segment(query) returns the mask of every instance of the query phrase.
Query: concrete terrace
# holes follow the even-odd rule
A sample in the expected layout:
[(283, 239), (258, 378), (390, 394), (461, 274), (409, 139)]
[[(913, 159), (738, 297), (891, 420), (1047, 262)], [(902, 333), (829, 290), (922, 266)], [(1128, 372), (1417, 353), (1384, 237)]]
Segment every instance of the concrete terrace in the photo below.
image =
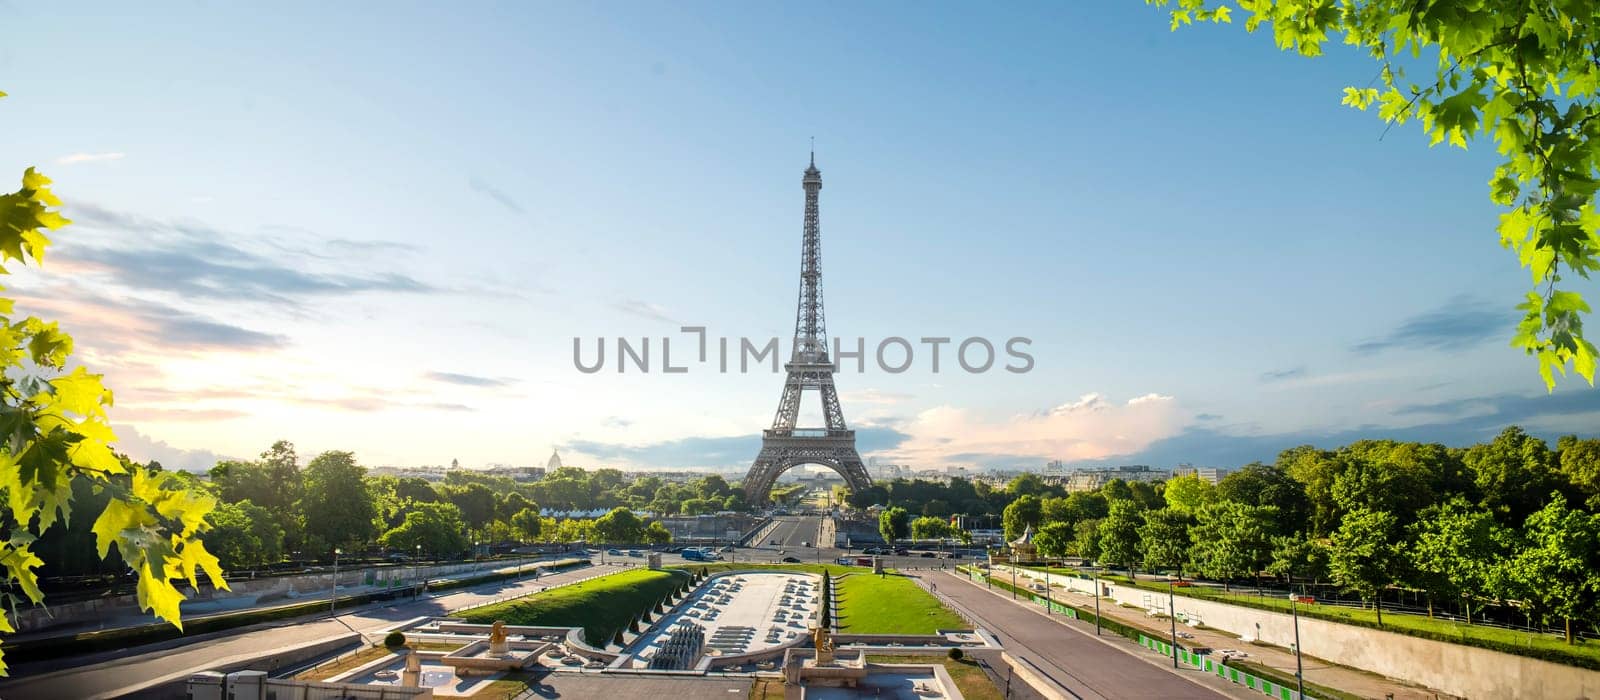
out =
[(631, 644), (626, 651), (631, 657), (619, 664), (621, 668), (645, 668), (666, 641), (672, 629), (680, 624), (691, 623), (701, 627), (705, 634), (705, 656), (739, 655), (770, 649), (805, 636), (818, 609), (820, 582), (814, 574), (775, 571), (752, 573), (730, 573), (710, 579)]

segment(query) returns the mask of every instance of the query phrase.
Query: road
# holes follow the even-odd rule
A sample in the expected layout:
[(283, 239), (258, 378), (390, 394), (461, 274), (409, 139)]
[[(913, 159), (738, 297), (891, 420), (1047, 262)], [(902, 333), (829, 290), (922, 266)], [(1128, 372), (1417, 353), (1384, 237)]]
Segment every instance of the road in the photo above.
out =
[(1223, 700), (1230, 697), (1196, 682), (1211, 677), (1196, 671), (1194, 682), (1135, 656), (1141, 649), (1130, 642), (1125, 645), (1103, 641), (1095, 636), (1043, 616), (1030, 606), (1015, 603), (970, 583), (958, 574), (928, 573), (925, 580), (937, 586), (938, 593), (996, 636), (1011, 655), (1029, 661), (1081, 698), (1200, 698), (1210, 700)]
[(52, 661), (61, 671), (23, 675), (24, 669), (14, 670), (15, 677), (0, 685), (0, 698), (87, 698), (108, 697), (151, 683), (180, 680), (229, 658), (249, 654), (258, 654), (287, 646), (326, 639), (355, 631), (376, 642), (377, 636), (401, 622), (424, 616), (441, 616), (450, 611), (502, 597), (532, 593), (544, 588), (614, 570), (610, 567), (585, 567), (529, 579), (497, 582), (465, 590), (441, 593), (415, 600), (365, 606), (332, 618), (299, 618), (273, 623), (268, 627), (247, 628), (176, 648), (149, 647), (118, 651), (112, 659), (59, 659)]

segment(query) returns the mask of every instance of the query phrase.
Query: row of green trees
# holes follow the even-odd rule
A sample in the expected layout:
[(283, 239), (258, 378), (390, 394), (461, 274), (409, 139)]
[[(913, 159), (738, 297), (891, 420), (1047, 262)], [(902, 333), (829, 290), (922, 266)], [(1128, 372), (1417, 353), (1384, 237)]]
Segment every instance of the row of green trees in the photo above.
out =
[[(331, 451), (317, 455), (302, 468), (292, 443), (280, 440), (256, 460), (221, 462), (209, 472), (209, 482), (190, 479), (192, 488), (213, 494), (219, 501), (204, 541), (229, 569), (258, 568), (289, 558), (323, 558), (334, 550), (363, 551), (378, 547), (409, 554), (443, 557), (459, 556), (480, 543), (553, 542), (664, 543), (671, 535), (659, 522), (647, 521), (621, 505), (598, 518), (555, 518), (543, 515), (534, 495), (565, 492), (612, 493), (621, 474), (615, 470), (559, 469), (547, 480), (529, 483), (463, 471), (450, 471), (441, 485), (419, 478), (369, 476), (351, 452)], [(692, 485), (658, 485), (651, 495), (672, 486), (671, 498), (693, 488), (692, 502), (733, 491), (720, 477), (710, 477)]]
[(1489, 442), (1459, 449), (1430, 444), (1364, 440), (1332, 451), (1303, 446), (1283, 452), (1276, 464), (1250, 464), (1212, 485), (1191, 475), (1169, 480), (1144, 497), (1142, 490), (1114, 482), (1099, 491), (1062, 497), (1022, 495), (1006, 507), (1003, 518), (1009, 537), (1028, 525), (1038, 530), (1034, 542), (1042, 556), (1079, 556), (1129, 570), (1170, 570), (1225, 581), (1265, 575), (1328, 581), (1377, 604), (1380, 625), (1382, 592), (1394, 586), (1416, 591), (1427, 599), (1430, 613), (1436, 604), (1448, 603), (1470, 615), (1484, 604), (1514, 605), (1545, 624), (1563, 626), (1570, 643), (1575, 625), (1593, 627), (1600, 604), (1600, 440), (1561, 439), (1555, 449), (1513, 426)]

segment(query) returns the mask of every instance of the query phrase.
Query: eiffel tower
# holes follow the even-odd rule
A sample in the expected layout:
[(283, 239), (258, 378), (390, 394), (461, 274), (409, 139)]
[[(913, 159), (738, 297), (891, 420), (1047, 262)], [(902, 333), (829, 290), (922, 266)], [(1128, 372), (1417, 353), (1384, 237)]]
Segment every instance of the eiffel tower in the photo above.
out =
[[(788, 469), (801, 464), (818, 464), (831, 468), (843, 477), (850, 491), (855, 492), (870, 487), (871, 483), (855, 445), (855, 432), (847, 428), (833, 379), (836, 368), (830, 358), (824, 318), (821, 284), (818, 197), (822, 184), (820, 171), (816, 168), (813, 150), (810, 165), (804, 172), (802, 183), (805, 194), (801, 279), (792, 356), (786, 366), (787, 376), (772, 428), (764, 431), (762, 447), (744, 481), (746, 500), (752, 504), (767, 503), (771, 488), (779, 475)], [(819, 390), (826, 420), (826, 428), (798, 428), (796, 424), (802, 395), (805, 390)]]

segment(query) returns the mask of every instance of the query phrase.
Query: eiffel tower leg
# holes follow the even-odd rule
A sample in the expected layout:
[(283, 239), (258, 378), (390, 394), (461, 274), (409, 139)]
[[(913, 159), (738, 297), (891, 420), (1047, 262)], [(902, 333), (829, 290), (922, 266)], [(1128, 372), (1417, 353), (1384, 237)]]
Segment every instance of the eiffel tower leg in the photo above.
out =
[(762, 505), (768, 501), (771, 487), (784, 467), (778, 463), (779, 456), (777, 448), (764, 445), (746, 476), (744, 483), (745, 501), (751, 505)]

